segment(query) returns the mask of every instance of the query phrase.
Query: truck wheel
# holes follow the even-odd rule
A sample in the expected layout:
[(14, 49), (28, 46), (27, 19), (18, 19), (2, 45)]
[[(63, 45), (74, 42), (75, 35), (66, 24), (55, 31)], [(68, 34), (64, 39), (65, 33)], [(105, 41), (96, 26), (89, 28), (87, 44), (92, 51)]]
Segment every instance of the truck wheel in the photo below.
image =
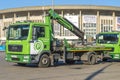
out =
[(92, 65), (96, 64), (96, 56), (94, 54), (90, 54), (88, 57), (88, 64)]
[(75, 60), (66, 60), (66, 63), (69, 64), (74, 64), (75, 62)]
[(40, 58), (38, 65), (38, 67), (44, 67), (42, 68), (46, 67), (49, 67), (51, 62), (49, 56), (47, 54), (43, 54)]

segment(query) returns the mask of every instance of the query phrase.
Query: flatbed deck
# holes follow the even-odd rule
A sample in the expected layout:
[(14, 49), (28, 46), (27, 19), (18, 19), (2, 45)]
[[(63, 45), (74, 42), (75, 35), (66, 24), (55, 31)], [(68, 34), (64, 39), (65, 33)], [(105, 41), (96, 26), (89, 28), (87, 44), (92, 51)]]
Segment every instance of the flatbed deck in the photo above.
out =
[(110, 48), (102, 46), (80, 46), (72, 48), (67, 48), (67, 51), (70, 52), (86, 52), (95, 51), (93, 52), (100, 51), (109, 51), (113, 49), (111, 48)]

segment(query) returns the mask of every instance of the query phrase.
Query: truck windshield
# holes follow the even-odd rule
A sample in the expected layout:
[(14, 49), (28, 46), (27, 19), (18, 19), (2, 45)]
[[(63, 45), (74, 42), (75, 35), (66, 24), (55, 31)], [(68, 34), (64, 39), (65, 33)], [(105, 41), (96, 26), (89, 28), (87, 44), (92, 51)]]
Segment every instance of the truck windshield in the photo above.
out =
[(97, 37), (98, 43), (103, 44), (116, 44), (118, 41), (119, 35), (117, 34), (99, 34)]
[(8, 33), (8, 40), (23, 40), (27, 39), (29, 30), (29, 25), (17, 25), (13, 26), (9, 26)]

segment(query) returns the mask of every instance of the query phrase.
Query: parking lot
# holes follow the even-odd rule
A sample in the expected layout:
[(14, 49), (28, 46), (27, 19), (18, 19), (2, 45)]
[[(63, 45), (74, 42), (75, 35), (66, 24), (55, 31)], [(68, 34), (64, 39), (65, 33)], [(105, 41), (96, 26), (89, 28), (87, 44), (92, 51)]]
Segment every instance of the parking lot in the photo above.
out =
[(4, 52), (0, 52), (0, 80), (120, 80), (120, 63), (119, 61), (113, 62), (102, 62), (98, 64), (94, 65), (87, 65), (79, 63), (78, 64), (70, 65), (66, 65), (64, 64), (56, 66), (52, 67), (54, 66), (47, 68), (39, 68), (34, 65), (30, 65), (32, 64), (25, 66), (19, 66), (15, 63), (6, 62), (4, 58), (5, 58), (5, 54)]

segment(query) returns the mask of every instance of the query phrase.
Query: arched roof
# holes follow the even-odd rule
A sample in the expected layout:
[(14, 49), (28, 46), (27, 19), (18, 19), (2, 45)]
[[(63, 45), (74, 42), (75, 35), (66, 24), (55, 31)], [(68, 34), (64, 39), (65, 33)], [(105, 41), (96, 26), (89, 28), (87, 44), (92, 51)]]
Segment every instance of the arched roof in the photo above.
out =
[[(102, 6), (88, 5), (62, 5), (60, 6), (54, 6), (54, 9), (59, 9), (57, 10), (64, 9), (76, 9), (89, 10), (105, 10), (116, 11), (120, 11), (120, 7), (110, 6)], [(43, 10), (47, 10), (53, 7), (49, 6), (30, 6), (28, 7), (24, 7), (16, 8), (12, 8), (8, 9), (0, 10), (0, 14), (7, 13), (15, 12), (28, 11), (42, 10), (45, 9)]]

